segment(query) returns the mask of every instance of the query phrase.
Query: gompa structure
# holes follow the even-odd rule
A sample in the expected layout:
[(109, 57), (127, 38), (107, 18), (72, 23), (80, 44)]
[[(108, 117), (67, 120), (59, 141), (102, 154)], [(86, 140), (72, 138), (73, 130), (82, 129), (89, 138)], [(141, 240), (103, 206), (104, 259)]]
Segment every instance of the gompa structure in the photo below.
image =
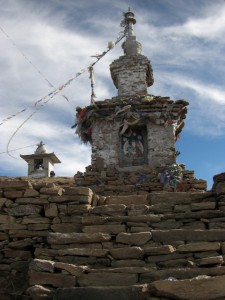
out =
[(54, 153), (47, 153), (47, 151), (44, 145), (46, 145), (41, 141), (37, 146), (36, 150), (35, 150), (34, 154), (28, 155), (20, 155), (20, 157), (24, 159), (28, 164), (28, 177), (35, 178), (40, 178), (54, 176), (54, 164), (57, 163), (62, 163)]
[[(100, 177), (97, 183), (104, 183), (105, 173), (117, 170), (117, 175), (128, 172), (128, 177), (133, 173), (136, 177), (132, 176), (132, 183), (149, 179), (149, 183), (153, 189), (161, 189), (157, 184), (157, 177), (159, 173), (162, 174), (161, 178), (163, 182), (170, 181), (175, 185), (181, 178), (181, 172), (184, 167), (177, 166), (176, 158), (178, 153), (175, 148), (175, 144), (184, 126), (184, 120), (186, 117), (188, 102), (184, 100), (173, 101), (168, 97), (155, 96), (148, 93), (148, 88), (154, 83), (152, 67), (150, 60), (145, 56), (141, 54), (142, 46), (136, 39), (133, 28), (136, 21), (134, 14), (130, 10), (124, 14), (124, 18), (121, 23), (125, 28), (125, 40), (122, 45), (124, 54), (110, 64), (110, 68), (111, 76), (114, 84), (117, 89), (117, 96), (103, 101), (97, 101), (89, 106), (82, 108), (78, 107), (76, 116), (77, 120), (77, 127), (76, 132), (84, 143), (89, 142), (92, 146), (92, 153), (91, 166), (87, 169), (88, 173), (83, 176), (79, 173), (74, 177), (80, 185), (86, 184), (82, 179), (86, 178), (87, 184), (97, 184), (95, 172), (100, 172)], [(87, 175), (91, 175), (90, 170), (94, 176), (87, 178)], [(121, 182), (118, 184), (125, 184), (125, 182)], [(193, 172), (191, 176), (193, 180)]]

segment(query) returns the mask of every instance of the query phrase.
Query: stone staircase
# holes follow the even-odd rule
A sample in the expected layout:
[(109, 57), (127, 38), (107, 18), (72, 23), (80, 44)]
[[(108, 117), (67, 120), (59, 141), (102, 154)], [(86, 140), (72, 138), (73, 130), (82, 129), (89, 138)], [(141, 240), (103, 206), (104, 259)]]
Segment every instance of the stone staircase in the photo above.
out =
[[(225, 289), (221, 283), (225, 278), (224, 254), (225, 250), (225, 204), (224, 199), (212, 192), (200, 193), (176, 193), (160, 192), (141, 195), (94, 197), (91, 205), (87, 210), (79, 204), (77, 209), (68, 206), (76, 206), (72, 197), (63, 204), (58, 204), (60, 224), (60, 233), (55, 227), (55, 232), (49, 232), (45, 243), (35, 248), (34, 257), (29, 267), (29, 287), (27, 291), (31, 299), (80, 300), (122, 299), (146, 299), (150, 300), (163, 299), (225, 299)], [(66, 224), (75, 222), (76, 232), (69, 230)], [(57, 224), (57, 218), (52, 223)]]

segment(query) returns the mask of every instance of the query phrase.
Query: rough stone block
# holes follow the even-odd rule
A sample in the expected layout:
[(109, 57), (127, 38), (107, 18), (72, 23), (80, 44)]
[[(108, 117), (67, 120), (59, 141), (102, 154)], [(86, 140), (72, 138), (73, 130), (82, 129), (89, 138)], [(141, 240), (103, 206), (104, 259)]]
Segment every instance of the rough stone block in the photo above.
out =
[(52, 231), (62, 233), (70, 233), (75, 232), (77, 233), (82, 232), (82, 228), (81, 224), (65, 223), (59, 223), (61, 224), (57, 224), (51, 225), (51, 227)]
[(20, 205), (12, 208), (8, 208), (7, 211), (9, 214), (10, 215), (18, 217), (20, 216), (31, 215), (35, 215), (40, 213), (42, 209), (42, 207), (37, 205), (28, 204), (26, 205)]
[(215, 241), (223, 241), (225, 236), (224, 231), (225, 230), (189, 230), (175, 229), (173, 230), (152, 230), (152, 234), (153, 238), (152, 239), (157, 242), (179, 241), (210, 241), (208, 242)]
[(127, 196), (110, 196), (106, 198), (106, 204), (123, 204), (127, 206), (128, 205), (133, 205), (131, 204), (137, 205), (144, 204), (142, 205), (147, 205), (148, 203), (147, 199), (147, 195), (131, 195)]
[(5, 197), (8, 198), (14, 199), (19, 197), (23, 197), (24, 192), (23, 191), (19, 191), (13, 190), (11, 191), (5, 191), (4, 194)]
[(150, 232), (141, 232), (137, 233), (121, 233), (117, 235), (116, 240), (117, 243), (121, 243), (126, 244), (140, 246), (138, 245), (143, 245), (145, 244), (151, 239), (152, 235)]
[(181, 253), (192, 252), (196, 252), (213, 251), (219, 251), (221, 246), (219, 242), (197, 242), (195, 243), (191, 243), (180, 245), (177, 247), (177, 251)]
[(173, 281), (169, 280), (158, 281), (154, 282), (149, 285), (149, 291), (151, 291), (151, 294), (157, 295), (159, 297), (165, 297), (174, 299), (203, 300), (223, 299), (225, 296), (225, 287), (224, 283), (225, 279), (225, 276), (211, 277), (205, 276), (201, 276), (196, 278), (190, 279)]
[(92, 208), (91, 212), (92, 214), (105, 215), (125, 215), (126, 211), (126, 206), (122, 204), (108, 204), (110, 205), (105, 205), (97, 206), (93, 208)]
[(44, 287), (40, 285), (35, 285), (31, 287), (30, 286), (27, 290), (27, 292), (32, 298), (32, 300), (52, 300), (55, 293), (55, 290), (48, 287)]
[(148, 255), (159, 255), (168, 254), (176, 252), (176, 248), (171, 245), (166, 245), (155, 247), (153, 247), (149, 245), (144, 245), (143, 248), (145, 254)]
[(58, 250), (58, 255), (62, 256), (66, 255), (75, 256), (86, 256), (101, 257), (105, 257), (108, 253), (109, 251), (106, 249), (97, 249), (79, 248), (70, 248), (66, 249)]
[(141, 259), (143, 256), (143, 250), (139, 247), (125, 247), (123, 248), (118, 248), (110, 249), (110, 253), (114, 259)]
[(49, 244), (63, 244), (82, 243), (92, 243), (109, 241), (111, 239), (111, 235), (104, 233), (94, 233), (90, 234), (86, 233), (49, 233), (48, 237), (47, 239)]
[(85, 233), (90, 233), (88, 234), (101, 232), (104, 233), (116, 234), (127, 231), (125, 225), (107, 224), (105, 225), (96, 225), (84, 226), (82, 230)]
[(26, 189), (24, 193), (24, 197), (38, 197), (40, 195), (39, 192), (32, 188), (27, 188), (29, 189)]
[(45, 284), (43, 285), (48, 285), (56, 287), (72, 287), (76, 286), (76, 280), (75, 276), (68, 275), (62, 274), (56, 274), (52, 273), (42, 272), (29, 271), (29, 284), (32, 285), (40, 285)]
[(39, 272), (47, 272), (54, 273), (55, 268), (54, 267), (54, 262), (46, 260), (37, 259), (33, 259), (30, 263), (29, 266), (29, 270), (31, 270)]

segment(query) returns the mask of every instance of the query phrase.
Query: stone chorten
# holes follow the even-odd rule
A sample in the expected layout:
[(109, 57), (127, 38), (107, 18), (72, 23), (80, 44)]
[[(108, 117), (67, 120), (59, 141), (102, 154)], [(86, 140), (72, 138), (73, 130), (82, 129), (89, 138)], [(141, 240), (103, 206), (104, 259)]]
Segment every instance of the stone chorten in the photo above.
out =
[[(136, 22), (133, 12), (129, 11), (124, 14), (124, 18), (121, 23), (125, 28), (126, 39), (122, 46), (124, 50), (124, 55), (112, 62), (110, 66), (111, 75), (114, 84), (118, 90), (118, 96), (102, 101), (97, 101), (93, 104), (84, 108), (77, 108), (77, 115), (76, 113), (77, 125), (76, 132), (84, 143), (89, 142), (92, 146), (92, 158), (91, 165), (88, 169), (89, 173), (84, 174), (82, 178), (81, 174), (75, 175), (75, 180), (80, 184), (84, 185), (84, 179), (86, 175), (95, 172), (100, 172), (101, 178), (98, 182), (94, 179), (97, 173), (86, 183), (100, 184), (99, 183), (105, 182), (104, 177), (107, 172), (113, 169), (119, 172), (136, 173), (137, 177), (141, 174), (155, 174), (152, 176), (148, 176), (149, 184), (157, 181), (156, 177), (159, 172), (164, 172), (165, 181), (169, 178), (168, 170), (171, 166), (175, 166), (175, 173), (179, 173), (178, 166), (176, 162), (177, 152), (175, 148), (175, 143), (184, 126), (184, 120), (186, 117), (188, 101), (182, 100), (173, 101), (168, 97), (155, 96), (148, 93), (147, 88), (152, 85), (154, 81), (151, 64), (147, 57), (141, 54), (142, 45), (136, 39), (133, 27)], [(193, 171), (189, 174), (193, 178)], [(126, 184), (124, 180), (121, 184)], [(160, 188), (156, 183), (157, 189)], [(117, 184), (119, 181), (113, 181)]]
[(54, 153), (47, 153), (47, 151), (44, 145), (45, 145), (42, 141), (36, 146), (38, 146), (34, 153), (35, 154), (27, 155), (20, 155), (20, 157), (24, 159), (28, 164), (28, 177), (35, 178), (52, 177), (55, 175), (54, 170), (54, 164), (57, 163), (62, 163)]

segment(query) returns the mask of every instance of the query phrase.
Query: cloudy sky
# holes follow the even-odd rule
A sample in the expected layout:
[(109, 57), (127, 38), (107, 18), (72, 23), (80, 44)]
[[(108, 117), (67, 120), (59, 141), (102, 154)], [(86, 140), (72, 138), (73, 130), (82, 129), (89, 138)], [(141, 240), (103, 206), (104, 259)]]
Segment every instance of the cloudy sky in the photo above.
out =
[[(76, 76), (82, 69), (86, 69), (95, 60), (92, 56), (107, 50), (108, 41), (115, 41), (121, 29), (120, 22), (123, 18), (123, 13), (130, 7), (134, 11), (137, 22), (135, 32), (138, 41), (142, 43), (143, 53), (152, 61), (155, 83), (148, 91), (151, 95), (170, 96), (173, 100), (184, 99), (190, 102), (185, 128), (176, 147), (181, 153), (177, 162), (185, 164), (187, 170), (194, 170), (197, 178), (207, 179), (210, 189), (213, 175), (225, 172), (225, 87), (224, 83), (225, 65), (225, 0), (115, 0), (111, 1), (107, 0), (0, 0), (0, 68), (1, 72), (0, 83), (0, 127), (0, 176), (25, 176), (27, 172), (27, 164), (19, 158), (19, 154), (31, 154), (35, 151), (37, 143), (43, 140), (49, 152), (54, 152), (63, 163), (55, 165), (56, 176), (73, 176), (78, 170), (83, 171), (90, 163), (90, 146), (81, 144), (71, 127), (74, 123), (75, 106), (89, 106), (91, 90), (89, 75), (87, 71), (76, 78), (46, 103), (41, 99)], [(95, 67), (95, 91), (98, 101), (116, 96), (117, 92), (110, 77), (109, 64), (123, 54), (120, 43), (99, 61)], [(22, 123), (33, 114), (27, 122)], [(35, 107), (34, 104), (39, 100), (41, 100)], [(11, 115), (17, 115), (7, 120)], [(63, 96), (67, 97), (68, 101)]]

